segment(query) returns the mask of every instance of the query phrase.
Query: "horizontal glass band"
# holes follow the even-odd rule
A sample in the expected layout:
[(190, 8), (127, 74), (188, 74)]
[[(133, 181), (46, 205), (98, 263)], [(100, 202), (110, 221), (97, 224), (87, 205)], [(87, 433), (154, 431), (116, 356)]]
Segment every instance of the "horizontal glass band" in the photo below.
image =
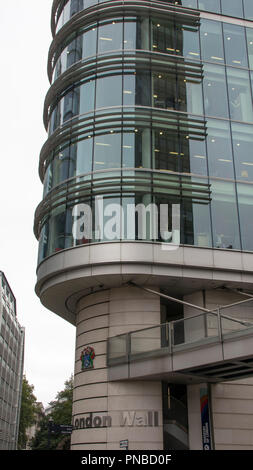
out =
[(157, 72), (160, 80), (166, 75), (172, 75), (182, 80), (197, 84), (201, 84), (203, 77), (203, 64), (180, 58), (154, 52), (142, 51), (121, 51), (121, 53), (112, 53), (90, 58), (78, 63), (73, 67), (65, 72), (50, 88), (45, 98), (44, 113), (44, 122), (46, 129), (49, 121), (49, 117), (57, 103), (66, 93), (88, 81), (100, 79), (109, 75), (118, 74), (125, 74), (129, 73), (134, 74), (144, 71), (148, 71)]
[(129, 193), (136, 192), (148, 192), (152, 184), (152, 194), (171, 194), (180, 197), (193, 199), (204, 203), (208, 203), (211, 197), (209, 188), (209, 184), (204, 182), (196, 177), (177, 174), (166, 173), (136, 169), (123, 169), (121, 171), (110, 169), (112, 170), (97, 173), (93, 175), (93, 180), (91, 180), (91, 174), (81, 175), (68, 181), (51, 191), (44, 199), (38, 207), (35, 214), (35, 231), (38, 237), (40, 221), (44, 219), (50, 211), (63, 204), (73, 203), (71, 202), (80, 203), (84, 199), (93, 195), (114, 194), (119, 192)]
[[(88, 113), (72, 119), (64, 125), (57, 129), (49, 138), (42, 148), (40, 156), (40, 176), (43, 182), (44, 175), (50, 161), (53, 158), (52, 153), (62, 152), (63, 148), (70, 143), (74, 144), (85, 139), (90, 139), (99, 134), (119, 132), (137, 132), (137, 129), (152, 129), (158, 132), (161, 137), (167, 133), (177, 136), (182, 135), (190, 141), (195, 138), (200, 141), (206, 139), (206, 122), (201, 116), (194, 116), (186, 113), (138, 106), (129, 107), (119, 107), (103, 109), (94, 113)], [(90, 160), (92, 155), (87, 156)]]
[[(237, 192), (233, 183), (211, 180), (209, 187), (207, 180), (196, 178), (181, 178), (179, 174), (174, 180), (166, 181), (150, 174), (151, 179), (142, 179), (139, 172), (128, 169), (124, 174), (125, 185), (121, 186), (121, 175), (115, 176), (116, 172), (107, 173), (108, 180), (99, 175), (98, 182), (99, 189), (88, 196), (82, 189), (82, 185), (77, 183), (76, 192), (73, 187), (67, 198), (65, 192), (59, 188), (58, 199), (52, 200), (52, 205), (49, 200), (46, 208), (39, 206), (35, 226), (35, 232), (40, 238), (39, 263), (49, 256), (62, 250), (94, 242), (98, 242), (126, 240), (165, 241), (159, 226), (160, 231), (153, 231), (150, 216), (152, 209), (159, 225), (162, 214), (161, 209), (165, 210), (165, 217), (167, 225), (167, 234), (176, 244), (236, 250), (253, 251), (252, 231), (253, 227), (253, 211), (251, 202), (252, 186), (247, 184), (243, 185), (237, 185)], [(176, 205), (179, 225), (173, 227), (173, 211)], [(96, 209), (99, 205), (99, 225), (96, 225)], [(139, 209), (145, 215), (139, 219)], [(153, 183), (156, 188), (155, 192), (151, 191)], [(138, 221), (134, 214), (138, 210)], [(87, 221), (87, 211), (91, 218)], [(163, 190), (168, 186), (169, 191)]]
[(73, 32), (84, 26), (99, 20), (103, 20), (107, 18), (114, 18), (118, 16), (122, 16), (122, 7), (124, 7), (124, 14), (138, 15), (138, 13), (143, 17), (152, 13), (163, 18), (166, 13), (170, 13), (171, 20), (183, 24), (194, 25), (198, 25), (199, 19), (199, 12), (192, 10), (187, 10), (170, 5), (163, 2), (148, 2), (137, 0), (135, 2), (111, 1), (91, 7), (88, 11), (84, 10), (73, 16), (73, 18), (64, 25), (55, 37), (49, 49), (48, 66), (48, 74), (51, 79), (52, 75), (52, 70), (51, 66), (54, 54), (57, 50)]

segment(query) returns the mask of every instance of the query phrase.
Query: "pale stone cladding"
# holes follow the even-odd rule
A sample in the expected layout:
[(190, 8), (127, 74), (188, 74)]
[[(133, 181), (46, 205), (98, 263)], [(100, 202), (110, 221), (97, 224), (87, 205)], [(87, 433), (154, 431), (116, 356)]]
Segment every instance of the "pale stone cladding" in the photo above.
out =
[[(107, 337), (160, 324), (160, 298), (131, 287), (109, 289), (98, 293), (88, 295), (79, 301), (77, 312), (77, 329), (74, 396), (73, 401), (73, 425), (82, 419), (92, 417), (94, 423), (97, 427), (86, 428), (86, 420), (81, 422), (84, 429), (75, 429), (72, 434), (72, 449), (92, 450), (119, 449), (121, 440), (129, 440), (129, 450), (163, 449), (162, 400), (161, 383), (156, 381), (109, 382), (106, 360)], [(94, 348), (96, 356), (94, 360), (94, 369), (82, 371), (80, 357), (83, 348), (88, 345)]]
[[(213, 437), (215, 450), (253, 450), (253, 377), (238, 380), (225, 382), (211, 385), (211, 418), (213, 430)], [(194, 385), (188, 385), (188, 408), (189, 430), (189, 448), (192, 450), (202, 450), (201, 422), (200, 409), (200, 389), (203, 384), (196, 384)], [(208, 290), (194, 293), (185, 297), (185, 300), (210, 309), (242, 300), (242, 298), (236, 294), (220, 290)], [(247, 304), (237, 305), (222, 312), (232, 317), (239, 319), (253, 321), (252, 301)], [(194, 313), (193, 309), (185, 307), (185, 317), (190, 316)]]

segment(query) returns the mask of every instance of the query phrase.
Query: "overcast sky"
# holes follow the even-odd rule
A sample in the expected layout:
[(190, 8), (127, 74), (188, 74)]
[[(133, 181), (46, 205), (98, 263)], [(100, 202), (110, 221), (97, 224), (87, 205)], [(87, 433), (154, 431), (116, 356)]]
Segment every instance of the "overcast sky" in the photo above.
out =
[(52, 37), (50, 27), (50, 20), (52, 0), (13, 0), (8, 2), (0, 0), (1, 11), (0, 16), (1, 103), (0, 124), (1, 139), (0, 182), (1, 219), (0, 228), (0, 268), (5, 274), (17, 300), (17, 311), (19, 323), (26, 329), (24, 372), (29, 382), (34, 385), (36, 398), (46, 406), (48, 402), (54, 399), (58, 391), (63, 390), (65, 381), (69, 378), (74, 368), (75, 328), (64, 320), (44, 308), (35, 294), (36, 270), (38, 244), (33, 233), (33, 221), (35, 208), (41, 199), (43, 188), (38, 175), (38, 164), (40, 150), (47, 137), (42, 118), (44, 97), (49, 87), (47, 72), (47, 56)]

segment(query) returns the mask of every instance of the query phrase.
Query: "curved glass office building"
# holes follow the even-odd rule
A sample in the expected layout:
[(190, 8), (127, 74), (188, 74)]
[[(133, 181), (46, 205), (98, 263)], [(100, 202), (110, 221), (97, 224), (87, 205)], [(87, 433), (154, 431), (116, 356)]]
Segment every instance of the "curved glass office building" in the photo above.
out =
[[(214, 354), (216, 339), (245, 327), (245, 320), (253, 321), (251, 298), (253, 275), (253, 6), (252, 0), (110, 1), (85, 0), (53, 0), (51, 23), (53, 38), (48, 57), (48, 74), (51, 85), (45, 99), (44, 123), (49, 135), (40, 153), (39, 174), (44, 187), (43, 199), (36, 210), (34, 228), (39, 244), (37, 293), (45, 306), (77, 326), (75, 381), (72, 444), (73, 449), (117, 449), (126, 441), (130, 449), (198, 449), (208, 445), (212, 448), (253, 448), (247, 436), (247, 429), (253, 429), (253, 414), (245, 426), (246, 395), (251, 388), (250, 354), (245, 350), (249, 331), (235, 340), (239, 342), (221, 362), (215, 355), (211, 366), (208, 359), (196, 359)], [(209, 443), (205, 442), (201, 401), (204, 396), (209, 404)], [(225, 399), (235, 409), (239, 424), (235, 425), (235, 415), (221, 405)], [(186, 356), (182, 353), (190, 342), (191, 347)], [(172, 369), (181, 357), (180, 369)], [(171, 368), (166, 361), (173, 361)]]

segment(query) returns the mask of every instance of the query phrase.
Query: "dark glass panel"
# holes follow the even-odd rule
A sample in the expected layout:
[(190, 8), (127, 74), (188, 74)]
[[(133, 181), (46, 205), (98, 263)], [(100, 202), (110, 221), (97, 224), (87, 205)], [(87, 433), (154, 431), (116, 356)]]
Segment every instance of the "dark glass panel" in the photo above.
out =
[(172, 74), (172, 75), (165, 74), (161, 72), (162, 73), (153, 73), (152, 77), (153, 83), (153, 106), (155, 107), (169, 109), (174, 111), (177, 107), (177, 91), (176, 87), (177, 83), (176, 80), (176, 76)]
[(184, 76), (177, 76), (177, 74), (168, 74), (160, 72), (152, 75), (153, 84), (152, 88), (153, 92), (153, 106), (156, 107), (171, 110), (176, 110), (185, 111), (190, 113), (203, 114), (203, 108), (202, 89), (201, 82), (197, 81), (196, 79), (184, 78)]
[(167, 170), (176, 172), (180, 172), (180, 160), (182, 156), (180, 154), (179, 141), (177, 133), (170, 133), (163, 130), (158, 131), (154, 131), (153, 135), (154, 135), (153, 161), (153, 168), (161, 170)]
[(152, 19), (152, 46), (151, 50), (156, 51), (162, 52), (166, 52), (170, 54), (176, 54), (176, 50), (175, 43), (175, 23), (168, 21), (165, 22), (158, 19)]
[(137, 105), (146, 106), (151, 106), (151, 72), (147, 71), (137, 71), (136, 78), (136, 97), (135, 101)]
[(128, 132), (123, 134), (123, 144), (122, 148), (123, 158), (122, 167), (148, 168), (152, 167), (151, 166), (150, 160), (151, 154), (151, 133), (150, 129), (136, 129), (132, 132)]

